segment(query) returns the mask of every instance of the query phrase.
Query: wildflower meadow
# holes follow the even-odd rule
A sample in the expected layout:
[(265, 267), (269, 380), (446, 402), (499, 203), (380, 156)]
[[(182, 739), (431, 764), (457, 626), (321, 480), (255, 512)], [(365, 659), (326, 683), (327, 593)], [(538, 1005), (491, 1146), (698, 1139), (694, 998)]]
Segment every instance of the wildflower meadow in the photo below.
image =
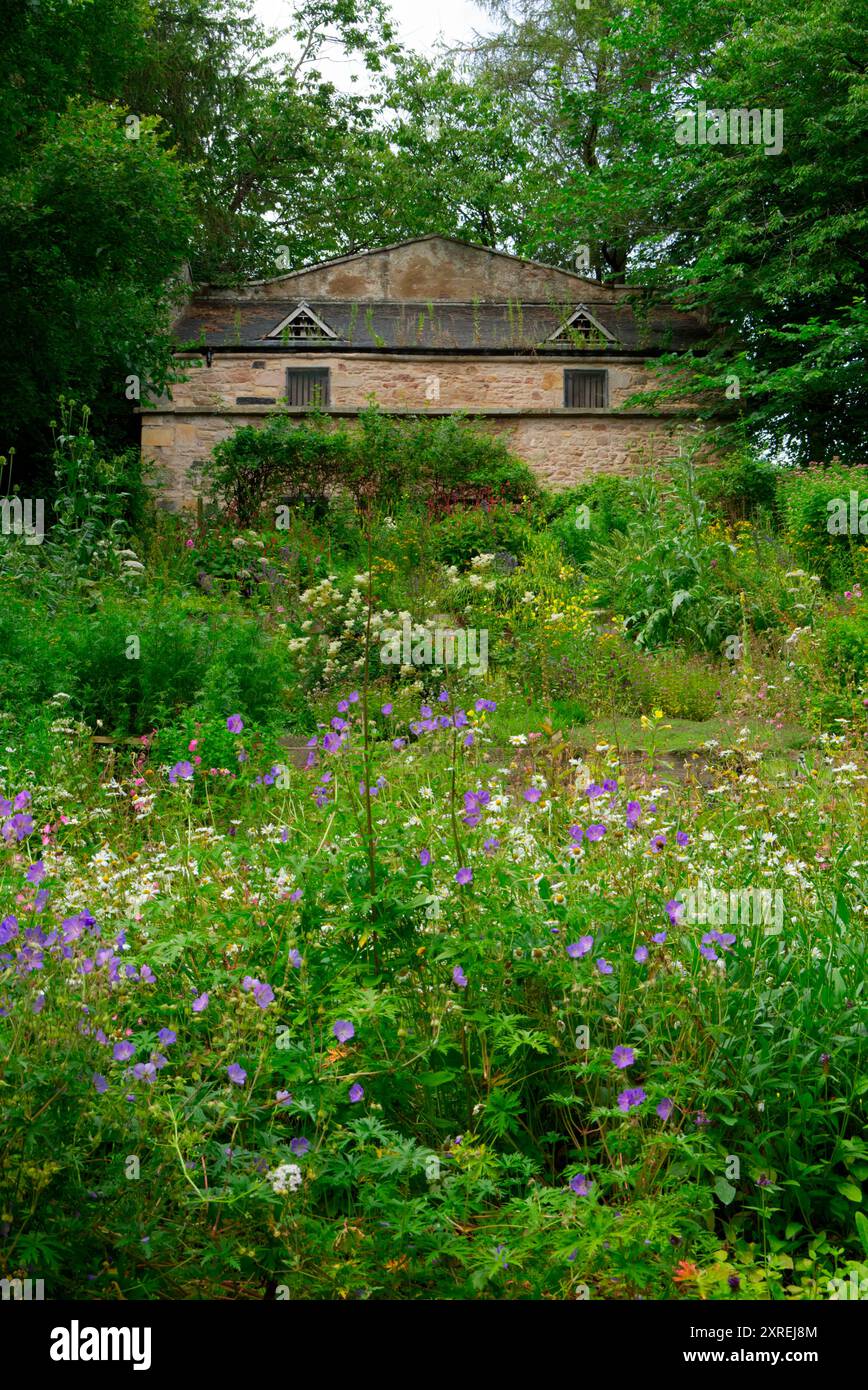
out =
[[(40, 548), (10, 536), (2, 547), (0, 819), (3, 1273), (76, 1299), (824, 1300), (868, 1289), (865, 1021), (866, 549), (802, 521), (840, 486), (835, 472), (774, 478), (775, 504), (734, 519), (720, 478), (682, 459), (654, 478), (596, 484), (556, 498), (533, 487), (515, 501), (429, 515), (412, 503), (332, 499), (319, 521), (295, 509), (288, 526), (238, 529), (219, 510), (197, 523), (156, 513), (140, 531), (59, 521)], [(438, 633), (486, 632), (488, 664), (436, 660)], [(406, 623), (409, 661), (386, 659)]]

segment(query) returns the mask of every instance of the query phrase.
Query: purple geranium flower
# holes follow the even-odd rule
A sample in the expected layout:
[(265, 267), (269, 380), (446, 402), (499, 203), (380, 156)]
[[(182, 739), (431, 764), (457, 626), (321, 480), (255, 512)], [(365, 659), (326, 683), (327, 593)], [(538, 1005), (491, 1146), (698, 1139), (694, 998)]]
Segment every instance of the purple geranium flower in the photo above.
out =
[(299, 969), (302, 967), (303, 961), (298, 949), (292, 948), (289, 953), (289, 959), (290, 963), (294, 968)]
[(455, 882), (461, 885), (465, 885), (471, 882), (473, 878), (473, 874), (470, 868), (465, 866), (460, 868), (455, 875)]
[(419, 862), (422, 867), (427, 867), (431, 861), (431, 853), (427, 848), (423, 848), (419, 853)]
[(589, 953), (593, 946), (594, 939), (592, 935), (581, 936), (578, 941), (567, 945), (566, 949), (568, 956), (574, 959), (578, 959)]
[(635, 1088), (629, 1088), (620, 1093), (617, 1099), (617, 1103), (620, 1110), (626, 1114), (633, 1108), (640, 1106), (646, 1098), (646, 1094), (643, 1088), (639, 1087)]
[(29, 866), (25, 876), (27, 882), (34, 884), (38, 884), (43, 880), (46, 875), (46, 871), (44, 863), (41, 859)]
[(173, 1044), (177, 1041), (177, 1036), (174, 1030), (167, 1028), (163, 1028), (157, 1033), (158, 1041), (164, 1046), (169, 1046)]
[(648, 959), (649, 955), (648, 948), (642, 944), (636, 947), (634, 954), (634, 959), (637, 963), (644, 964)]
[(703, 945), (712, 941), (716, 942), (723, 950), (728, 950), (737, 940), (735, 934), (727, 932), (721, 932), (715, 929), (704, 934), (702, 938)]
[(597, 968), (600, 973), (607, 975), (613, 973), (613, 966), (602, 957), (600, 957), (596, 963)]
[(685, 831), (678, 831), (676, 834), (676, 840), (679, 846), (686, 847), (690, 841), (690, 837)]
[(254, 998), (260, 1009), (265, 1010), (274, 999), (274, 994), (270, 985), (265, 982), (257, 982), (253, 991)]
[(626, 820), (628, 828), (633, 829), (642, 815), (642, 808), (640, 803), (636, 801), (629, 801), (626, 810)]
[(341, 1043), (345, 1043), (354, 1037), (355, 1031), (353, 1024), (347, 1020), (337, 1020), (333, 1026), (332, 1031), (337, 1040)]
[(593, 1184), (592, 1180), (585, 1174), (580, 1173), (573, 1176), (570, 1181), (569, 1186), (576, 1195), (583, 1196), (588, 1195)]
[(542, 794), (539, 789), (531, 787), (525, 790), (523, 794), (524, 800), (530, 803), (535, 803), (539, 801)]
[(606, 826), (600, 823), (589, 826), (585, 833), (588, 840), (592, 842), (598, 842), (603, 838), (606, 832)]
[(295, 1137), (290, 1142), (290, 1150), (295, 1156), (302, 1157), (307, 1154), (310, 1148), (310, 1141), (305, 1137)]
[(357, 1103), (362, 1100), (364, 1093), (363, 1087), (358, 1083), (354, 1083), (349, 1090), (348, 1096), (351, 1103)]
[(468, 981), (460, 965), (455, 967), (454, 966), (452, 977), (454, 983), (461, 988), (466, 988), (468, 984)]
[(242, 1087), (247, 1080), (247, 1072), (237, 1063), (232, 1063), (227, 1068), (227, 1074), (231, 1082)]
[(114, 1045), (113, 1052), (113, 1058), (117, 1061), (125, 1061), (130, 1059), (134, 1054), (136, 1049), (134, 1045), (127, 1041), (122, 1041)]
[(656, 1112), (660, 1119), (664, 1121), (668, 1120), (673, 1110), (673, 1101), (667, 1097), (660, 1101), (656, 1108)]
[(92, 1079), (94, 1087), (99, 1094), (103, 1094), (108, 1088), (108, 1082), (105, 1076), (99, 1073), (94, 1073)]
[(7, 841), (14, 834), (18, 842), (27, 837), (33, 832), (34, 824), (32, 817), (28, 815), (16, 814), (4, 824), (2, 832)]
[(192, 764), (186, 760), (182, 760), (175, 764), (169, 771), (169, 779), (170, 783), (175, 784), (179, 779), (184, 780), (189, 780), (193, 778), (194, 774), (194, 769)]
[(279, 1090), (276, 1094), (276, 1101), (280, 1106), (285, 1108), (291, 1105), (292, 1101), (292, 1094), (287, 1090)]
[(234, 734), (238, 734), (242, 732), (244, 727), (243, 721), (240, 715), (235, 714), (228, 717), (226, 721), (226, 726), (229, 731)]
[(669, 900), (665, 906), (665, 910), (673, 927), (678, 924), (684, 911), (684, 904), (677, 900)]
[(192, 1011), (196, 1013), (201, 1013), (208, 1007), (209, 1001), (209, 996), (207, 992), (204, 992), (192, 1002)]
[(635, 1058), (634, 1048), (624, 1045), (618, 1045), (614, 1049), (611, 1055), (611, 1060), (614, 1066), (620, 1069), (626, 1069), (634, 1064)]

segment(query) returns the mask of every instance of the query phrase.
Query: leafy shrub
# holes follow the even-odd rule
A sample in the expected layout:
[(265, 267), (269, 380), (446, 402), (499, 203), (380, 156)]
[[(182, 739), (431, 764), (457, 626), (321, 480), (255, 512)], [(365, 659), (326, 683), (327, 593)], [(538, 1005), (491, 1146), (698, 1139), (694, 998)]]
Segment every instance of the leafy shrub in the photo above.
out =
[[(837, 534), (830, 527), (840, 503), (844, 503), (849, 513), (850, 492), (855, 492), (859, 501), (868, 499), (868, 467), (850, 468), (809, 469), (786, 475), (779, 484), (779, 494), (788, 540), (798, 558), (829, 585), (847, 586), (854, 578), (863, 578), (868, 562), (868, 534)], [(862, 513), (859, 523), (868, 531), (868, 515)]]
[(839, 687), (854, 686), (860, 688), (868, 682), (868, 620), (863, 614), (835, 616), (827, 622), (821, 634), (821, 663), (823, 668), (833, 673)]
[(195, 699), (208, 666), (202, 627), (190, 622), (187, 613), (172, 608), (143, 611), (111, 601), (70, 626), (66, 640), (68, 665), (65, 684), (81, 717), (92, 726), (101, 726), (106, 733), (129, 734), (143, 732)]
[[(20, 602), (0, 615), (0, 697), (7, 708), (46, 701), (62, 690), (72, 697), (71, 711), (91, 726), (120, 735), (144, 732), (199, 702), (204, 713), (222, 712), (227, 702), (257, 724), (266, 725), (279, 719), (286, 704), (289, 664), (282, 649), (254, 620), (231, 614), (212, 621), (180, 601), (146, 605), (113, 596), (91, 611), (62, 607), (42, 629), (40, 643), (33, 645), (30, 626), (32, 618), (29, 603)], [(292, 697), (293, 718), (306, 727), (310, 718), (304, 702)]]
[(717, 651), (726, 636), (738, 630), (740, 607), (730, 575), (732, 553), (728, 543), (711, 535), (704, 502), (696, 490), (694, 465), (688, 460), (675, 470), (669, 492), (661, 493), (650, 477), (637, 486), (637, 516), (629, 523), (624, 539), (610, 545), (593, 543), (588, 567), (589, 583), (597, 589), (598, 601), (621, 619), (638, 646), (650, 650), (679, 642), (694, 650)]
[(252, 525), (268, 503), (308, 507), (324, 516), (328, 497), (337, 489), (346, 489), (357, 502), (365, 500), (390, 509), (403, 498), (429, 501), (436, 512), (456, 503), (500, 499), (516, 500), (539, 491), (530, 469), (511, 454), (503, 441), (483, 434), (456, 418), (401, 420), (372, 408), (360, 413), (356, 429), (333, 425), (328, 416), (313, 412), (299, 423), (286, 414), (273, 414), (262, 428), (244, 426), (218, 445), (203, 471), (212, 494), (241, 525)]
[(749, 518), (763, 509), (774, 510), (781, 470), (748, 452), (732, 456), (721, 465), (700, 470), (697, 475), (697, 489), (710, 505), (721, 512), (731, 521)]
[(278, 644), (267, 637), (255, 620), (228, 617), (209, 629), (209, 658), (202, 686), (201, 709), (218, 717), (230, 706), (257, 725), (266, 726), (276, 718), (283, 707), (288, 668), (285, 652)]
[(636, 513), (633, 487), (629, 481), (615, 477), (598, 478), (570, 490), (559, 497), (557, 510), (551, 509), (549, 519), (549, 531), (555, 536), (566, 558), (574, 564), (585, 565), (589, 560), (593, 544), (610, 542), (615, 532), (625, 533)]
[(528, 526), (509, 506), (496, 505), (489, 507), (474, 507), (455, 511), (433, 524), (430, 530), (430, 543), (435, 558), (445, 564), (466, 566), (475, 555), (502, 552), (517, 557), (523, 556), (528, 544)]
[(590, 707), (598, 711), (633, 717), (650, 714), (658, 706), (670, 717), (696, 721), (710, 719), (720, 712), (721, 696), (727, 676), (694, 654), (675, 649), (648, 653), (637, 647), (626, 635), (606, 631), (583, 644), (580, 674), (580, 691)]

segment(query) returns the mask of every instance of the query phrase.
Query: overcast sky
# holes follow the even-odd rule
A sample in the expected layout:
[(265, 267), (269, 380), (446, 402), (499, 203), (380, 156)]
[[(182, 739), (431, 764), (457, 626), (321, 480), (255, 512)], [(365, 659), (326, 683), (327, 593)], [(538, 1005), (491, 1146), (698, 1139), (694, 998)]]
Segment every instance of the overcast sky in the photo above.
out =
[[(432, 56), (438, 40), (442, 38), (450, 45), (471, 40), (474, 32), (491, 33), (494, 27), (487, 13), (471, 0), (391, 0), (392, 17), (402, 46)], [(254, 0), (254, 8), (260, 20), (274, 27), (286, 27), (292, 10), (292, 0)], [(348, 86), (349, 72), (363, 72), (363, 66), (345, 61), (327, 60), (321, 56), (316, 65), (329, 80), (342, 87)]]

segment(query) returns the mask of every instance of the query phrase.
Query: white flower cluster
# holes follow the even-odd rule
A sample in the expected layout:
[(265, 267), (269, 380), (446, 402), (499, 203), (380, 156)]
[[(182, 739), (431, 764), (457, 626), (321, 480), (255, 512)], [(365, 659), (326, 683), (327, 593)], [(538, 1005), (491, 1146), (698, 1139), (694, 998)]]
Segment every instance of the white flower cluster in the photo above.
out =
[(144, 567), (134, 550), (128, 548), (124, 549), (116, 549), (115, 554), (121, 562), (121, 577), (139, 574), (144, 572)]
[(303, 1176), (300, 1168), (294, 1164), (281, 1164), (267, 1175), (274, 1192), (282, 1195), (287, 1193), (296, 1191), (303, 1181)]

